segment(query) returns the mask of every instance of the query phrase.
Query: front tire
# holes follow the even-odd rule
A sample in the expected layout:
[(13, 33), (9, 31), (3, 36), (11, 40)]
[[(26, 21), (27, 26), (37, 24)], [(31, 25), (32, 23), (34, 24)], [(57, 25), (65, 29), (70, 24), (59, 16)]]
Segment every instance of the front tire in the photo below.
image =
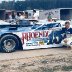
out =
[(19, 46), (19, 42), (16, 36), (9, 34), (8, 35), (4, 35), (1, 39), (0, 41), (0, 45), (1, 47), (0, 48), (2, 52), (14, 52)]

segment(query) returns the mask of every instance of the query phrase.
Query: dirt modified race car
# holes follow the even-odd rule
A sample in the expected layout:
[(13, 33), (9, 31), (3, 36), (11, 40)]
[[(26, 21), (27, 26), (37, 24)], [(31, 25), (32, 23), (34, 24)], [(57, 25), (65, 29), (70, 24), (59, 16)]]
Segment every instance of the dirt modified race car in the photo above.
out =
[(56, 22), (45, 24), (32, 24), (32, 25), (29, 23), (24, 23), (23, 19), (21, 22), (20, 20), (20, 23), (16, 25), (0, 25), (0, 50), (3, 52), (12, 52), (18, 50), (23, 50), (34, 49), (45, 48), (49, 48), (60, 47), (63, 45), (60, 44), (62, 40), (62, 37), (60, 33), (61, 25), (61, 24)]

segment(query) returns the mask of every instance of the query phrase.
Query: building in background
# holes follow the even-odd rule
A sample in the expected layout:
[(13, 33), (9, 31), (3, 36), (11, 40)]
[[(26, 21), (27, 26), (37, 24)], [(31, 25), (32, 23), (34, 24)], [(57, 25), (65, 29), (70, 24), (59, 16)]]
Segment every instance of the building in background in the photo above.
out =
[(40, 19), (44, 19), (48, 17), (49, 15), (50, 14), (52, 18), (64, 20), (68, 20), (72, 19), (72, 8), (56, 8), (58, 9), (54, 9), (44, 10), (39, 12), (40, 18)]
[(29, 16), (30, 19), (32, 15), (32, 11), (31, 10), (36, 9), (40, 10), (39, 13), (41, 19), (44, 18), (46, 18), (50, 12), (52, 16), (52, 18), (56, 17), (55, 18), (67, 20), (68, 19), (72, 19), (72, 13), (71, 15), (72, 11), (72, 0), (11, 0), (13, 1), (9, 1), (5, 2), (7, 1), (2, 1), (2, 3), (0, 3), (0, 9), (9, 10), (14, 10), (18, 12), (19, 11), (20, 12), (29, 10), (30, 11), (26, 12), (26, 15), (28, 15), (27, 18)]

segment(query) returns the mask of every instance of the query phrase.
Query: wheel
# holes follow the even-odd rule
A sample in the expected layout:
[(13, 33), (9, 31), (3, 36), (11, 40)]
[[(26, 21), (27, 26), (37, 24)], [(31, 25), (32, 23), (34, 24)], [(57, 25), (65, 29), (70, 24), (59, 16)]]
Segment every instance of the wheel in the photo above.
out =
[(1, 51), (6, 52), (13, 52), (18, 48), (19, 44), (19, 42), (16, 36), (9, 34), (7, 35), (5, 35), (1, 38), (0, 43), (1, 49), (0, 47)]

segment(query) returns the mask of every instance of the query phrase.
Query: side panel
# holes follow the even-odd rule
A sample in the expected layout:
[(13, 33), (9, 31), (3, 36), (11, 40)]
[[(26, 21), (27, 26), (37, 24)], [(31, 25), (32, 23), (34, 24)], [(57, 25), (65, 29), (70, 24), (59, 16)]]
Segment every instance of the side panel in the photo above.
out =
[(25, 50), (26, 49), (32, 49), (45, 48), (59, 47), (63, 46), (59, 43), (61, 43), (62, 38), (59, 31), (55, 30), (57, 31), (51, 30), (40, 30), (42, 31), (38, 31), (24, 32), (14, 32), (14, 34), (18, 35), (21, 40), (23, 45), (23, 49)]

